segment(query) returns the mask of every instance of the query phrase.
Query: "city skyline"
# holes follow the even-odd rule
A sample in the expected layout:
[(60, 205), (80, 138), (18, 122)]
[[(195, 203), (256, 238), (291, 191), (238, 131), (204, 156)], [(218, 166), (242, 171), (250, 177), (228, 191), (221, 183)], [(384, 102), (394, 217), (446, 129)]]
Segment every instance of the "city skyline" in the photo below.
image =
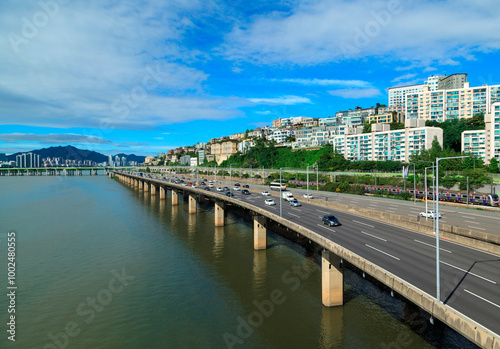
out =
[(224, 2), (173, 2), (147, 1), (139, 8), (129, 0), (112, 6), (90, 1), (84, 5), (65, 1), (47, 0), (22, 2), (7, 1), (0, 4), (2, 41), (0, 96), (4, 102), (0, 107), (0, 152), (9, 153), (22, 152), (49, 146), (71, 144), (83, 149), (99, 151), (106, 155), (123, 152), (148, 155), (271, 124), (273, 119), (299, 116), (328, 117), (339, 111), (388, 103), (387, 88), (395, 86), (423, 83), (430, 75), (466, 73), (471, 86), (500, 84), (500, 79), (495, 69), (499, 56), (500, 25), (497, 20), (500, 11), (492, 0), (477, 4), (461, 1), (418, 2), (406, 1), (290, 1), (268, 6), (265, 2), (231, 5)]

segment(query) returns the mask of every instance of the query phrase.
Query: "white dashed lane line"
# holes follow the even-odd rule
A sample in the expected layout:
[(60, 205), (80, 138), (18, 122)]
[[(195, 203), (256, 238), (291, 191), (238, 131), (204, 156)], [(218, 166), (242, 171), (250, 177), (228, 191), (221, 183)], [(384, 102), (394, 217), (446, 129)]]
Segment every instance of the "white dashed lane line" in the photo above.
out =
[(474, 293), (466, 289), (464, 289), (464, 291), (480, 299), (497, 307), (500, 308), (500, 305), (497, 304), (489, 300)]
[(365, 232), (363, 231), (360, 232), (364, 234), (372, 237), (386, 242), (387, 240), (376, 236)]
[(374, 247), (367, 244), (364, 245), (375, 250), (388, 256), (397, 260), (400, 260), (400, 258), (394, 256), (388, 253)]
[(361, 222), (354, 220), (353, 221), (353, 222), (368, 226), (374, 228), (374, 226), (366, 223)]

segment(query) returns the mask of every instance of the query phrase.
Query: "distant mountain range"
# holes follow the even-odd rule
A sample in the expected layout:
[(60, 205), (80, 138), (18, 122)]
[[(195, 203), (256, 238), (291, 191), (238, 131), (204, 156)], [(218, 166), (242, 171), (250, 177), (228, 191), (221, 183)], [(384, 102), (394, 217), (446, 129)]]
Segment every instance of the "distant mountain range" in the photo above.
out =
[[(58, 146), (56, 147), (52, 147), (29, 151), (29, 152), (40, 155), (41, 158), (51, 158), (58, 157), (62, 158), (66, 160), (79, 160), (83, 161), (86, 160), (90, 160), (99, 163), (108, 161), (108, 156), (102, 154), (94, 151), (84, 150), (71, 146)], [(132, 154), (127, 154), (122, 153), (113, 155), (113, 160), (115, 156), (124, 157), (129, 161), (136, 161), (139, 163), (143, 163), (145, 160), (145, 156), (139, 156)], [(23, 153), (28, 153), (28, 151), (24, 152), (21, 152), (6, 156), (8, 161), (16, 161), (16, 155), (19, 155)]]

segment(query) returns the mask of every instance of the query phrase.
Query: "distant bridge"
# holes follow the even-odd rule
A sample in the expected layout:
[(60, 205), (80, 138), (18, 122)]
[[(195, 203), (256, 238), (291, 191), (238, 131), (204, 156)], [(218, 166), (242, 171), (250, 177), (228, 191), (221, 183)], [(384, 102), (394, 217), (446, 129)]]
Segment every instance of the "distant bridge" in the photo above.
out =
[(133, 167), (108, 168), (106, 167), (42, 167), (40, 168), (0, 168), (0, 176), (80, 176), (86, 173), (90, 175), (96, 175), (103, 174), (107, 175), (109, 170), (115, 170), (119, 169), (124, 170), (128, 170)]

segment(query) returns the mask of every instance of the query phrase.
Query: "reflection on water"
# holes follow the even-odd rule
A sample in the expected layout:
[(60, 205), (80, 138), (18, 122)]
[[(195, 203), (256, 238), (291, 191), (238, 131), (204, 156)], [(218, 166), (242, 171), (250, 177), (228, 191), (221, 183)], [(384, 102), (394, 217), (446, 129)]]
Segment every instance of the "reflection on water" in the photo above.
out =
[(262, 297), (263, 293), (266, 289), (265, 285), (266, 281), (267, 259), (267, 255), (266, 250), (257, 250), (259, 251), (253, 250), (253, 260), (252, 277), (253, 281), (252, 286), (252, 291), (256, 297)]

